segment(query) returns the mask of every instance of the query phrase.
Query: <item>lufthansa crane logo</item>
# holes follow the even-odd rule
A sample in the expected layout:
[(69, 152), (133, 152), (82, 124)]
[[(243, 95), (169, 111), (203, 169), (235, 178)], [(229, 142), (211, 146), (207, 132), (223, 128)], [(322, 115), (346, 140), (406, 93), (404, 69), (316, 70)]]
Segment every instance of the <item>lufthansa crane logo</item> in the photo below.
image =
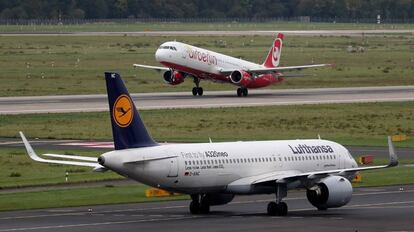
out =
[(122, 94), (116, 100), (113, 106), (112, 113), (113, 118), (116, 123), (119, 127), (125, 127), (129, 126), (132, 121), (134, 115), (133, 114), (133, 105), (132, 101), (128, 95)]

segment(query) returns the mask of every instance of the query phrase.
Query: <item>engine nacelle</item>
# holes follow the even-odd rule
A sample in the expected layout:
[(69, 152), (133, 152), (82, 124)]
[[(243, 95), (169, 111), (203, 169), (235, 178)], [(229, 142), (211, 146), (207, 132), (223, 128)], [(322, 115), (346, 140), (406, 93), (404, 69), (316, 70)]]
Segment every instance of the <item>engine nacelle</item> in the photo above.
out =
[(353, 188), (349, 180), (343, 177), (339, 176), (330, 176), (320, 180), (316, 185), (311, 188), (307, 190), (307, 197), (310, 203), (314, 206), (321, 210), (324, 210), (328, 208), (340, 207), (345, 205), (351, 200)]
[(230, 75), (230, 79), (232, 83), (245, 87), (252, 81), (252, 77), (249, 73), (242, 70), (234, 70)]
[(218, 193), (213, 193), (215, 194), (210, 193), (208, 194), (207, 194), (203, 197), (202, 201), (212, 206), (215, 205), (223, 205), (228, 203), (232, 201), (234, 197), (234, 194)]
[(184, 82), (185, 75), (182, 73), (178, 71), (175, 71), (169, 70), (164, 73), (163, 77), (166, 82), (171, 85), (177, 85), (183, 82)]

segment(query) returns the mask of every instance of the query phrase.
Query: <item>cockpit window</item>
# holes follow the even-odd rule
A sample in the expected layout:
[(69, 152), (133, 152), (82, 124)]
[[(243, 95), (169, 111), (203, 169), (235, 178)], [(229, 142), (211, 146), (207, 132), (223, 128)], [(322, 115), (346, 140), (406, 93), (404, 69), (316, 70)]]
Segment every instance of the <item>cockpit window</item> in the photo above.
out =
[(167, 49), (177, 51), (176, 47), (172, 46), (160, 46), (159, 49)]

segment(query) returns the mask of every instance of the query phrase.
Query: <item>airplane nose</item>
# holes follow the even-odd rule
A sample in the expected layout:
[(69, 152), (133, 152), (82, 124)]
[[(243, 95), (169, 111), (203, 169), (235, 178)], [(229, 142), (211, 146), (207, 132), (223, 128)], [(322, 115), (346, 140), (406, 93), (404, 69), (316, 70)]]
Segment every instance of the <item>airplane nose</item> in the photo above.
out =
[(155, 58), (159, 63), (161, 60), (161, 55), (162, 51), (159, 49), (158, 49), (155, 54)]

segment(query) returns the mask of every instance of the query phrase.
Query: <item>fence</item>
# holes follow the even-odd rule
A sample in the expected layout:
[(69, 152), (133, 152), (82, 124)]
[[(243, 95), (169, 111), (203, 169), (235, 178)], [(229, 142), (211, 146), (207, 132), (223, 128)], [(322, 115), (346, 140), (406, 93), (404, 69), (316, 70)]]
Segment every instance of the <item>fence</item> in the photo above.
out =
[[(267, 18), (136, 18), (114, 19), (0, 19), (0, 25), (40, 25), (79, 24), (102, 23), (125, 23), (129, 24), (136, 23), (187, 23), (229, 23), (233, 22), (248, 23), (283, 22), (301, 22), (305, 23), (307, 22), (330, 23), (362, 23), (377, 24), (377, 18), (327, 18), (323, 18), (304, 16), (299, 17), (289, 17)], [(409, 24), (414, 23), (414, 19), (381, 19), (381, 23), (390, 24), (394, 24), (398, 23)]]

